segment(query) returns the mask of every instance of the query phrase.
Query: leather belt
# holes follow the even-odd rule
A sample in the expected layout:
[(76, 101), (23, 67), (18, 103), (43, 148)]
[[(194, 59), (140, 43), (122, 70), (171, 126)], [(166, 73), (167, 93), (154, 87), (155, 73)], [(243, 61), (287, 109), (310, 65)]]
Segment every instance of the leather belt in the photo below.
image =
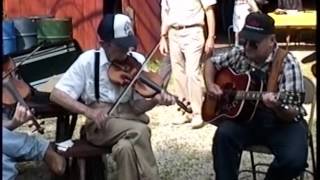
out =
[(237, 3), (236, 1), (235, 5), (243, 5), (248, 3), (245, 2), (239, 2)]
[(249, 3), (245, 0), (236, 0), (235, 3), (236, 5), (247, 4)]
[(171, 26), (173, 29), (178, 30), (184, 29), (188, 28), (202, 26), (200, 27), (204, 26), (201, 24), (192, 24), (194, 25), (190, 25), (180, 26), (181, 25), (175, 26)]

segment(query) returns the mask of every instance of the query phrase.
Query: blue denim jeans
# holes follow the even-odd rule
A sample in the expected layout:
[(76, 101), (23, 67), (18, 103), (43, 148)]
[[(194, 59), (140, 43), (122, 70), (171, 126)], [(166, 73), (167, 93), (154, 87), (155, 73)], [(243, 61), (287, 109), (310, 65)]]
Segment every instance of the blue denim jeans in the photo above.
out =
[(244, 148), (250, 145), (264, 145), (270, 148), (275, 156), (274, 160), (268, 170), (265, 180), (290, 180), (299, 175), (304, 170), (307, 165), (308, 149), (307, 132), (307, 127), (303, 119), (302, 121), (285, 124), (281, 124), (277, 118), (270, 112), (258, 110), (255, 115), (252, 121), (245, 123), (238, 123), (226, 120), (220, 124), (215, 134), (212, 148), (214, 160), (214, 167), (216, 174), (216, 180), (237, 180), (240, 156), (241, 153)]
[(40, 139), (23, 133), (15, 132), (9, 130), (3, 127), (2, 129), (3, 133), (2, 164), (3, 165), (2, 172), (2, 179), (7, 180), (13, 180), (17, 177), (18, 172), (15, 166), (16, 163), (22, 161), (38, 160), (42, 160), (49, 145), (49, 142), (43, 139)]

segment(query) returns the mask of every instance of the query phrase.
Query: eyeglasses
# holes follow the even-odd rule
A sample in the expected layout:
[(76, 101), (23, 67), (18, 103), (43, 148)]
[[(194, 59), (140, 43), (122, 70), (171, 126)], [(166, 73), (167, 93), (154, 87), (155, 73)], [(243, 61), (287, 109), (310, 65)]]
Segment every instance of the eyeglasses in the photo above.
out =
[(247, 44), (252, 48), (257, 49), (258, 47), (259, 42), (254, 41), (250, 40), (246, 40), (246, 43), (245, 44), (249, 43)]
[(113, 42), (111, 44), (112, 48), (113, 47), (119, 52), (124, 53), (126, 53), (130, 50), (127, 48), (122, 47), (117, 44)]

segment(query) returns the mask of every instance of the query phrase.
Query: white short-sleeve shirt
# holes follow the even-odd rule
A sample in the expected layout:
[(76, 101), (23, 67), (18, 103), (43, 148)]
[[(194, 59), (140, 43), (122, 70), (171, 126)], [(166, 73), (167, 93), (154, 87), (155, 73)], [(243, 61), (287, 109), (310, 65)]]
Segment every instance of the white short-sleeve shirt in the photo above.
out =
[[(65, 73), (54, 87), (70, 95), (73, 99), (77, 99), (80, 97), (87, 104), (91, 103), (96, 102), (95, 93), (94, 74), (94, 63), (95, 61), (94, 54), (96, 50), (88, 50), (79, 56), (78, 58)], [(107, 58), (104, 49), (100, 48), (99, 50), (100, 54), (100, 69), (99, 73), (100, 75), (99, 80), (100, 102), (114, 103), (120, 95), (123, 90), (123, 87), (118, 86), (112, 83), (107, 75), (107, 71), (111, 63)], [(132, 90), (130, 89), (121, 102), (123, 103), (128, 102), (132, 95)], [(144, 56), (138, 53), (134, 52), (136, 56), (138, 55), (144, 59)]]
[(216, 0), (162, 0), (161, 3), (162, 12), (160, 13), (166, 13), (166, 21), (168, 26), (182, 26), (198, 24), (204, 24), (204, 9), (205, 9), (210, 6), (216, 4)]

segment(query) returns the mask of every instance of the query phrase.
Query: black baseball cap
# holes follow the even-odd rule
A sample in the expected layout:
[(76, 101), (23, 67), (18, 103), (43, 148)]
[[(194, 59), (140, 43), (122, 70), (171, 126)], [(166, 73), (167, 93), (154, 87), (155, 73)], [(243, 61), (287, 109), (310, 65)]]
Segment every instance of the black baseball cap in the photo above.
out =
[(274, 34), (275, 30), (274, 21), (274, 19), (268, 15), (260, 12), (255, 12), (251, 13), (246, 17), (245, 24), (242, 30), (239, 35), (241, 39), (256, 41), (256, 42), (260, 42), (262, 40), (268, 35)]
[(129, 17), (123, 14), (107, 14), (105, 15), (104, 15), (98, 26), (97, 32), (101, 40), (106, 41), (111, 41), (118, 45), (120, 47), (128, 49), (128, 48), (137, 46), (137, 40), (133, 32), (132, 23)]

